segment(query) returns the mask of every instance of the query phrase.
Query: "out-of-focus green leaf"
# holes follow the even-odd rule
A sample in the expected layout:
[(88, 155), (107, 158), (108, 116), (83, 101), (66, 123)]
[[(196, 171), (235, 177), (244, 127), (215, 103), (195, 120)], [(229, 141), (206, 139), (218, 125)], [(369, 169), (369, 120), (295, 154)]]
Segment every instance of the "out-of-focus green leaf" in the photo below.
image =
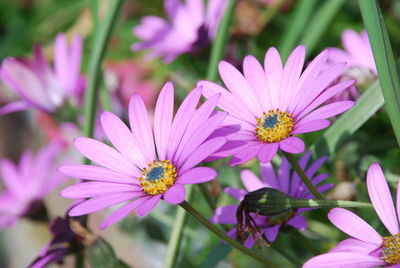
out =
[(210, 268), (214, 267), (231, 252), (232, 248), (229, 244), (224, 243), (220, 242), (220, 243), (213, 247), (202, 263), (199, 266), (199, 268)]
[(100, 268), (104, 268), (117, 267), (118, 260), (117, 259), (114, 251), (110, 244), (108, 243), (103, 239), (101, 238), (97, 238), (94, 243), (88, 247), (87, 261), (89, 262), (92, 267)]

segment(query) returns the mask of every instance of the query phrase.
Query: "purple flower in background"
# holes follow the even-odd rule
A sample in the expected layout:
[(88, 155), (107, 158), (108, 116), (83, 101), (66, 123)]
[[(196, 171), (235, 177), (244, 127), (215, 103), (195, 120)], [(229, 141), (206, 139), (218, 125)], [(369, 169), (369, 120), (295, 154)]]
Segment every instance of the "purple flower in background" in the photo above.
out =
[[(228, 90), (215, 83), (207, 81), (199, 81), (198, 86), (203, 86), (203, 95), (208, 98), (217, 93), (222, 94), (218, 106), (222, 109), (230, 113), (224, 124), (229, 125), (239, 125), (242, 129), (234, 135), (230, 135), (227, 139), (246, 142), (245, 146), (239, 147), (231, 161), (231, 165), (243, 164), (256, 156), (262, 162), (268, 162), (274, 157), (279, 149), (291, 153), (302, 153), (305, 148), (304, 141), (292, 135), (320, 130), (330, 126), (328, 118), (344, 112), (353, 105), (353, 101), (340, 101), (320, 107), (328, 99), (352, 85), (354, 81), (348, 81), (331, 85), (345, 68), (345, 63), (338, 63), (323, 71), (329, 54), (328, 50), (321, 52), (308, 66), (302, 73), (305, 56), (305, 46), (299, 46), (292, 53), (283, 67), (278, 51), (274, 48), (268, 49), (265, 58), (264, 67), (252, 56), (248, 56), (244, 59), (243, 68), (244, 76), (230, 64), (224, 61), (219, 63), (219, 73)], [(216, 156), (223, 157), (228, 155), (220, 154)]]
[(142, 97), (135, 95), (130, 99), (129, 112), (130, 129), (115, 115), (105, 111), (101, 117), (101, 123), (104, 131), (109, 139), (116, 149), (95, 140), (81, 137), (74, 140), (74, 144), (79, 152), (101, 166), (81, 165), (62, 166), (59, 170), (64, 174), (81, 179), (92, 181), (77, 184), (64, 189), (61, 194), (64, 198), (90, 198), (71, 209), (69, 216), (78, 216), (88, 214), (111, 206), (129, 201), (109, 216), (100, 227), (105, 228), (121, 219), (135, 210), (138, 215), (143, 216), (151, 211), (161, 198), (172, 204), (177, 204), (183, 202), (186, 194), (184, 184), (202, 183), (214, 179), (217, 175), (216, 171), (208, 167), (194, 167), (225, 144), (226, 137), (209, 138), (210, 134), (217, 128), (226, 117), (226, 112), (218, 112), (214, 110), (220, 96), (216, 95), (196, 109), (198, 103), (201, 96), (201, 88), (194, 89), (184, 100), (173, 119), (174, 90), (172, 83), (167, 83), (161, 91), (156, 104), (154, 119), (154, 135)]
[[(299, 177), (291, 168), (289, 163), (286, 158), (283, 158), (277, 173), (275, 172), (271, 163), (261, 163), (261, 180), (253, 173), (249, 170), (243, 170), (241, 173), (241, 181), (247, 190), (229, 187), (225, 188), (224, 192), (230, 195), (240, 202), (248, 192), (254, 191), (264, 187), (273, 188), (285, 193), (294, 198), (308, 199), (313, 197)], [(252, 214), (261, 232), (266, 235), (267, 239), (271, 242), (275, 241), (280, 228), (286, 225), (302, 230), (307, 229), (307, 222), (301, 213), (308, 209), (299, 209), (294, 213), (286, 214), (273, 217), (269, 217)], [(319, 184), (330, 176), (327, 174), (315, 174), (320, 167), (327, 159), (326, 157), (320, 158), (309, 166), (308, 163), (312, 152), (308, 152), (300, 159), (299, 164), (311, 180), (314, 185), (318, 185), (316, 190), (323, 192), (331, 188), (334, 184), (325, 184), (321, 185)], [(216, 209), (210, 222), (222, 224), (237, 224), (236, 212), (239, 205), (228, 205)], [(249, 236), (245, 243), (246, 247), (252, 247), (255, 241), (253, 237)], [(234, 228), (229, 231), (230, 235), (234, 237), (236, 229)]]
[(226, 0), (209, 0), (206, 8), (203, 0), (186, 0), (182, 2), (179, 0), (164, 0), (164, 7), (167, 14), (168, 20), (155, 16), (147, 16), (142, 19), (141, 24), (133, 29), (133, 34), (143, 41), (132, 45), (133, 51), (142, 50), (149, 50), (148, 58), (153, 58), (160, 57), (164, 58), (165, 62), (170, 62), (181, 54), (196, 50), (206, 45), (215, 38), (216, 33), (227, 2)]
[(1, 173), (1, 177), (6, 190), (0, 193), (0, 230), (14, 223), (18, 218), (23, 217), (36, 218), (38, 214), (43, 212), (44, 207), (42, 201), (54, 188), (58, 186), (64, 181), (65, 177), (56, 171), (56, 159), (61, 150), (60, 144), (56, 143), (52, 143), (41, 149), (34, 157), (31, 151), (25, 151), (20, 158), (19, 166), (17, 166), (11, 161), (7, 159), (2, 159), (0, 163)]
[(398, 216), (400, 213), (400, 187), (398, 187), (397, 196), (397, 215), (394, 207), (393, 202), (389, 188), (381, 168), (376, 162), (370, 166), (367, 175), (367, 187), (370, 198), (376, 212), (390, 234), (389, 236), (382, 236), (367, 223), (362, 219), (352, 212), (345, 209), (339, 208), (332, 209), (328, 215), (329, 220), (339, 229), (352, 237), (344, 240), (329, 252), (315, 257), (306, 262), (302, 268), (313, 268), (322, 267), (326, 268), (353, 267), (363, 268), (372, 267), (400, 267), (400, 232)]
[(75, 36), (70, 46), (69, 46), (64, 34), (58, 34), (55, 40), (54, 57), (54, 68), (51, 67), (44, 57), (41, 46), (35, 46), (32, 59), (17, 59), (10, 57), (5, 59), (1, 65), (0, 74), (0, 78), (13, 90), (18, 94), (21, 100), (7, 104), (0, 109), (0, 114), (6, 114), (11, 112), (35, 108), (48, 113), (56, 111), (62, 105), (66, 99), (77, 102), (82, 93), (84, 86), (84, 81), (80, 74), (80, 69), (82, 53), (82, 40), (79, 36)]
[(348, 64), (339, 78), (342, 82), (351, 79), (356, 79), (356, 85), (349, 87), (349, 89), (334, 97), (337, 99), (352, 99), (354, 100), (358, 98), (360, 94), (356, 87), (363, 85), (367, 82), (377, 78), (377, 72), (372, 51), (366, 30), (364, 30), (359, 34), (353, 30), (347, 29), (342, 32), (342, 43), (344, 49), (334, 48), (329, 48), (330, 52), (328, 62), (328, 66), (335, 63), (344, 62)]

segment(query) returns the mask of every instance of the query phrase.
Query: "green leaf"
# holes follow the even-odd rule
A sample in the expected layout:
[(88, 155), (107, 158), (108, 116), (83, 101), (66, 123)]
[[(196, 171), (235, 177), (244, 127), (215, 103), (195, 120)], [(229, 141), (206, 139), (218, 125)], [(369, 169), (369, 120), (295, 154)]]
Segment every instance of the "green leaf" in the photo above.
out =
[(107, 243), (103, 238), (99, 238), (95, 240), (93, 244), (88, 247), (87, 260), (90, 264), (92, 267), (101, 268), (105, 268), (116, 267), (118, 262), (117, 258), (113, 249), (109, 243)]
[(377, 110), (383, 106), (384, 102), (379, 83), (379, 81), (375, 81), (357, 101), (354, 107), (344, 114), (337, 120), (333, 124), (311, 148), (315, 157), (320, 157), (326, 155), (331, 155), (344, 139), (357, 131)]
[(229, 244), (221, 242), (220, 243), (213, 247), (202, 263), (199, 266), (199, 268), (210, 268), (214, 267), (222, 260), (232, 251), (232, 247)]
[(359, 2), (362, 15), (369, 37), (374, 58), (377, 69), (378, 75), (381, 85), (382, 92), (385, 100), (386, 108), (398, 142), (400, 145), (400, 85), (399, 76), (397, 72), (396, 64), (393, 53), (388, 34), (378, 2), (374, 0), (363, 0)]

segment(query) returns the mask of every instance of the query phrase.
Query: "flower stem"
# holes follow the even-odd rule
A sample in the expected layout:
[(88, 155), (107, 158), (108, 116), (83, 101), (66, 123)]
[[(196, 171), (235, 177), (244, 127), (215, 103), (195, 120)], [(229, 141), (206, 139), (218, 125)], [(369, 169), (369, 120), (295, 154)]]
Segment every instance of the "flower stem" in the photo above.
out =
[(252, 250), (246, 247), (226, 234), (225, 232), (221, 230), (211, 223), (205, 218), (193, 207), (185, 201), (179, 205), (195, 218), (204, 226), (223, 240), (229, 244), (233, 247), (239, 250), (243, 253), (251, 257), (272, 268), (278, 267), (278, 265), (263, 256)]
[[(176, 267), (176, 263), (178, 255), (184, 228), (185, 223), (187, 219), (187, 214), (184, 209), (179, 207), (178, 206), (176, 216), (171, 234), (168, 245), (166, 257), (165, 262), (165, 268), (171, 268)], [(186, 200), (191, 201), (193, 197), (193, 191), (194, 185), (189, 185), (187, 188)]]
[(236, 0), (229, 0), (223, 17), (220, 23), (216, 37), (213, 43), (206, 78), (211, 81), (215, 81), (217, 77), (217, 66), (220, 60), (223, 58), (226, 45), (228, 41), (229, 33), (229, 28), (234, 12), (236, 4)]
[(304, 171), (299, 165), (297, 161), (293, 156), (293, 155), (286, 152), (282, 151), (284, 155), (288, 160), (293, 168), (299, 176), (303, 182), (316, 199), (324, 199), (324, 197), (320, 194), (307, 176)]

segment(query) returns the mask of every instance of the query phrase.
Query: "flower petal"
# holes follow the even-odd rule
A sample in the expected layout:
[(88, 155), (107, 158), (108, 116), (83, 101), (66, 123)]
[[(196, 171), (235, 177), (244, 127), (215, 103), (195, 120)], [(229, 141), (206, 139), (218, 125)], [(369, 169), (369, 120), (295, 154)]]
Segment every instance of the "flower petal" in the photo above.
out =
[(334, 208), (329, 212), (328, 217), (331, 222), (338, 228), (349, 235), (362, 241), (373, 244), (378, 246), (382, 244), (382, 239), (380, 235), (367, 223), (355, 214), (345, 209), (339, 208)]
[(249, 170), (245, 169), (246, 170), (242, 170), (240, 174), (241, 178), (241, 180), (247, 191), (251, 192), (259, 189), (265, 187), (263, 183), (260, 180), (254, 173)]
[(240, 152), (235, 154), (234, 156), (230, 161), (230, 165), (233, 166), (240, 164), (246, 163), (247, 162), (256, 156), (261, 148), (262, 148), (262, 144), (258, 142), (255, 143), (251, 144), (249, 144), (246, 149), (246, 147), (243, 148)]
[(330, 121), (329, 120), (319, 119), (317, 120), (302, 122), (297, 125), (296, 126), (292, 133), (293, 134), (298, 134), (312, 132), (320, 130), (326, 128), (330, 125)]
[(177, 181), (181, 184), (194, 184), (207, 182), (216, 178), (217, 177), (217, 173), (214, 169), (207, 167), (197, 167), (187, 171), (178, 178)]
[(393, 201), (391, 195), (387, 182), (381, 168), (378, 163), (373, 163), (369, 168), (367, 174), (367, 185), (368, 191), (370, 198), (375, 210), (383, 223), (392, 235), (399, 234), (399, 227), (395, 210), (393, 205)]
[(30, 108), (32, 106), (27, 103), (28, 102), (22, 101), (16, 101), (5, 105), (0, 108), (0, 115), (5, 115), (9, 113), (26, 110)]
[(354, 253), (350, 252), (337, 252), (333, 253), (329, 253), (320, 255), (313, 258), (307, 261), (301, 268), (370, 268), (378, 266), (385, 265), (384, 261), (378, 258), (367, 255)]
[(141, 187), (133, 185), (116, 183), (100, 182), (83, 182), (70, 186), (66, 188), (61, 192), (61, 196), (65, 198), (85, 198), (110, 194), (121, 192), (132, 192), (132, 195), (137, 195), (137, 193), (141, 193)]
[(269, 228), (266, 228), (265, 230), (266, 236), (269, 242), (274, 242), (277, 236), (281, 226), (281, 224), (278, 224), (273, 226)]
[(303, 216), (299, 215), (294, 217), (287, 222), (287, 224), (292, 226), (293, 227), (298, 229), (303, 230), (307, 229), (307, 222), (305, 218)]
[(227, 205), (229, 206), (218, 207), (214, 212), (214, 214), (212, 218), (211, 216), (210, 222), (214, 223), (225, 224), (236, 224), (237, 222), (236, 215), (236, 211), (238, 207), (238, 205)]
[(176, 183), (163, 194), (163, 197), (165, 201), (171, 204), (178, 204), (182, 203), (185, 199), (186, 193), (186, 191), (183, 185), (178, 183)]
[(161, 195), (156, 195), (158, 196), (154, 196), (148, 199), (139, 206), (136, 212), (139, 216), (145, 216), (157, 205), (161, 198)]
[(279, 142), (279, 148), (286, 152), (295, 154), (304, 152), (305, 148), (305, 144), (304, 143), (300, 138), (296, 137), (289, 137)]
[(258, 153), (258, 158), (262, 163), (266, 163), (272, 160), (275, 156), (277, 152), (279, 147), (279, 143), (270, 143), (262, 146), (262, 147)]
[(243, 189), (236, 188), (230, 187), (226, 187), (225, 189), (224, 187), (224, 192), (229, 195), (238, 200), (238, 201), (242, 201), (242, 200), (247, 193), (248, 192)]

